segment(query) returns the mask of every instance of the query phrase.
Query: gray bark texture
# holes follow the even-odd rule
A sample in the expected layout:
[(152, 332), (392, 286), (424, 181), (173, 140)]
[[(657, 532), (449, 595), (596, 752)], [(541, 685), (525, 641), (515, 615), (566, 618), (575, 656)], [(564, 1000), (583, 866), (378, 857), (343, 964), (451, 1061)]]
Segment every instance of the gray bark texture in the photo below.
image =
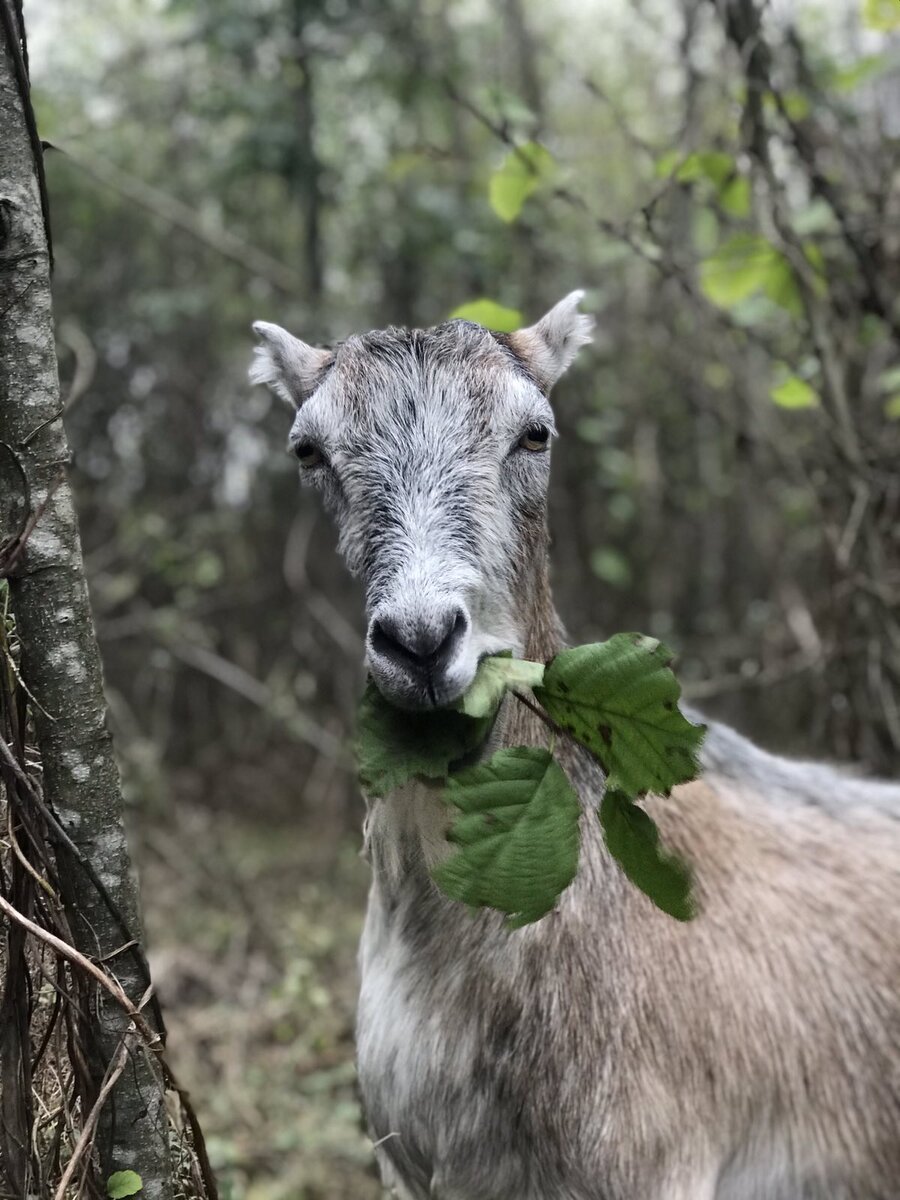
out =
[[(0, 0), (6, 8), (0, 51), (0, 444), (0, 542), (20, 530), (26, 517), (45, 506), (10, 577), (13, 608), (23, 648), (24, 677), (37, 702), (33, 714), (42, 763), (45, 796), (93, 873), (69, 852), (57, 848), (58, 868), (73, 935), (83, 955), (105, 959), (134, 1005), (140, 1003), (148, 984), (142, 951), (123, 949), (126, 927), (133, 938), (141, 939), (137, 892), (125, 840), (120, 779), (107, 726), (100, 660), (89, 605), (76, 514), (68, 481), (61, 479), (70, 454), (62, 422), (52, 316), (49, 263), (33, 139), (29, 132), (27, 92), (11, 0)], [(113, 1091), (98, 1130), (97, 1148), (103, 1181), (111, 1172), (130, 1168), (141, 1175), (147, 1200), (169, 1200), (172, 1194), (163, 1075), (153, 1054), (138, 1047)], [(101, 991), (96, 991), (90, 1022), (89, 1087), (96, 1093), (128, 1027), (130, 1019)]]

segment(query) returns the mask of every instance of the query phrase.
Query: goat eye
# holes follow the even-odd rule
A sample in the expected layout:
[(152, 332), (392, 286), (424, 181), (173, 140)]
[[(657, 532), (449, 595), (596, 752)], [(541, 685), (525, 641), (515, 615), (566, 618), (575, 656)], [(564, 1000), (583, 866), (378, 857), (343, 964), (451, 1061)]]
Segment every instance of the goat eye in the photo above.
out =
[(294, 448), (294, 452), (300, 464), (301, 468), (308, 469), (317, 466), (323, 462), (323, 455), (319, 448), (310, 442), (300, 442)]
[(547, 450), (550, 436), (549, 428), (541, 424), (534, 424), (527, 429), (518, 442), (520, 448), (533, 452), (539, 452)]

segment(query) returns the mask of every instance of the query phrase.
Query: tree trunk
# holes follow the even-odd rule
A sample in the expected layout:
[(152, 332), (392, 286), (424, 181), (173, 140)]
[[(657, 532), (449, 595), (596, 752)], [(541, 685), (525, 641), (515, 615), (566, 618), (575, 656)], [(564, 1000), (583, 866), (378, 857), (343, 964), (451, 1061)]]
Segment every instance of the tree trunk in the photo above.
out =
[(296, 81), (290, 91), (294, 104), (297, 140), (291, 171), (291, 183), (298, 197), (303, 223), (303, 238), (307, 299), (314, 310), (323, 293), (324, 273), (321, 238), (322, 195), (321, 190), (322, 167), (317, 152), (315, 137), (316, 108), (313, 75), (313, 57), (305, 43), (305, 26), (309, 13), (307, 0), (294, 0), (292, 15), (292, 30), (294, 42), (293, 60), (297, 73)]
[[(134, 1005), (140, 1003), (149, 981), (142, 952), (123, 948), (130, 936), (140, 939), (138, 901), (125, 841), (120, 781), (107, 728), (100, 659), (92, 623), (75, 511), (64, 469), (69, 453), (62, 420), (52, 321), (48, 246), (43, 219), (37, 155), (18, 24), (11, 0), (0, 0), (4, 7), (0, 53), (0, 440), (0, 521), (13, 526), (0, 529), (0, 543), (20, 530), (28, 514), (40, 514), (10, 577), (12, 603), (23, 650), (23, 674), (36, 700), (33, 715), (41, 756), (45, 797), (93, 873), (73, 855), (57, 851), (59, 875), (73, 935), (82, 954), (107, 960)], [(112, 1093), (99, 1128), (97, 1146), (103, 1179), (116, 1170), (132, 1169), (141, 1175), (147, 1200), (168, 1200), (172, 1195), (164, 1089), (160, 1069), (152, 1055), (138, 1047)], [(92, 1006), (89, 1085), (95, 1095), (129, 1025), (129, 1018), (98, 991)]]
[(536, 132), (543, 126), (544, 110), (543, 94), (538, 67), (538, 55), (535, 41), (528, 24), (521, 0), (504, 0), (503, 8), (506, 30), (513, 44), (516, 60), (515, 65), (522, 97), (535, 117)]

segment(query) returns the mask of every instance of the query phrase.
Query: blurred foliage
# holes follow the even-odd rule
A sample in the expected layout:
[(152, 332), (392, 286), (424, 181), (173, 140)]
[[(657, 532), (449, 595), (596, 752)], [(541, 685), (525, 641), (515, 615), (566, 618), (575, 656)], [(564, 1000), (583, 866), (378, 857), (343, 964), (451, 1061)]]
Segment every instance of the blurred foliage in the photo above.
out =
[[(900, 458), (900, 47), (894, 0), (799, 0), (762, 9), (757, 0), (594, 0), (541, 6), (532, 0), (153, 0), (100, 0), (75, 12), (61, 0), (26, 0), (35, 95), (53, 206), (61, 369), (87, 558), (117, 737), (136, 811), (150, 829), (182, 810), (232, 812), (337, 842), (359, 824), (359, 804), (342, 750), (361, 683), (361, 598), (332, 553), (334, 537), (283, 451), (290, 414), (246, 381), (251, 319), (272, 319), (311, 341), (392, 323), (430, 324), (461, 310), (499, 328), (533, 320), (573, 287), (586, 286), (599, 331), (556, 393), (559, 428), (551, 502), (557, 601), (575, 643), (636, 627), (675, 645), (689, 695), (774, 748), (858, 760), (889, 771), (900, 747), (900, 507), (896, 465)], [(249, 1196), (269, 1166), (242, 1175)], [(290, 1195), (338, 1195), (324, 1183)]]

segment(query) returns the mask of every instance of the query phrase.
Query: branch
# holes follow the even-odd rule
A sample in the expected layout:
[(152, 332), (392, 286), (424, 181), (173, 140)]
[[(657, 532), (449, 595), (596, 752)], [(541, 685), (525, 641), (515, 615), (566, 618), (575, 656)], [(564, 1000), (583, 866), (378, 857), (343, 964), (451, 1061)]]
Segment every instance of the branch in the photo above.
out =
[[(652, 228), (652, 212), (669, 186), (668, 181), (659, 192), (638, 208), (631, 218), (619, 224), (595, 213), (583, 197), (564, 187), (554, 187), (552, 194), (555, 198), (580, 211), (606, 236), (623, 244), (665, 280), (672, 281), (687, 298), (721, 328), (759, 346), (772, 358), (778, 357), (772, 346), (758, 331), (736, 323), (729, 314), (714, 304), (695, 287), (687, 272), (672, 256), (671, 252), (659, 242)], [(452, 82), (445, 78), (444, 85), (449, 96), (521, 159), (531, 173), (535, 171), (534, 163), (523, 152), (504, 124), (496, 122), (469, 99), (458, 92)], [(652, 249), (629, 228), (636, 217), (640, 218), (650, 236)]]
[(33, 936), (51, 947), (61, 956), (94, 979), (114, 1000), (133, 1022), (148, 1048), (158, 1052), (162, 1046), (160, 1035), (151, 1027), (141, 1013), (133, 1006), (119, 983), (104, 972), (79, 951), (49, 931), (42, 928), (19, 911), (0, 894), (0, 910), (11, 920), (18, 924)]
[(571, 735), (537, 704), (526, 695), (512, 687), (511, 694), (536, 716), (554, 735), (569, 741), (573, 741)]
[(62, 149), (70, 162), (95, 183), (102, 185), (199, 241), (290, 296), (296, 296), (305, 282), (282, 262), (225, 228), (213, 228), (198, 218), (193, 207), (92, 153), (90, 159), (77, 157)]
[(295, 704), (293, 713), (281, 714), (278, 709), (277, 698), (270, 687), (256, 678), (237, 664), (204, 647), (164, 639), (163, 643), (173, 656), (221, 683), (271, 715), (281, 720), (294, 735), (327, 757), (341, 763), (346, 763), (346, 752), (340, 740), (305, 714)]
[(95, 1130), (104, 1106), (125, 1068), (129, 1054), (129, 1034), (125, 1033), (118, 1051), (107, 1072), (94, 1104), (83, 1123), (82, 1129), (54, 1196), (54, 1200), (66, 1200), (66, 1192), (83, 1157), (92, 1148)]

